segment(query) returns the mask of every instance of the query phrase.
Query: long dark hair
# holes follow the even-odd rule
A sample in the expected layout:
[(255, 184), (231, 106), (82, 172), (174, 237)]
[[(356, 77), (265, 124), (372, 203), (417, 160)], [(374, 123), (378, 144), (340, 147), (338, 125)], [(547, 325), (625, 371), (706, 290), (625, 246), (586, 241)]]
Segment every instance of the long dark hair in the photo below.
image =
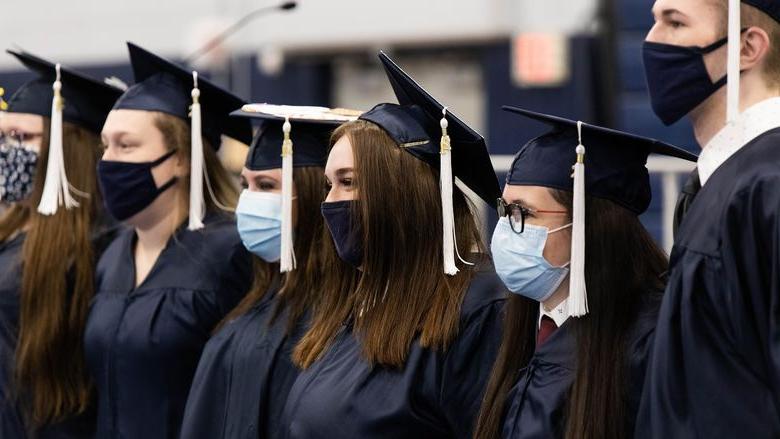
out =
[[(661, 295), (664, 286), (663, 273), (667, 270), (668, 259), (643, 226), (636, 215), (615, 203), (600, 198), (586, 197), (586, 280), (588, 287), (589, 314), (570, 323), (577, 341), (576, 363), (577, 369), (566, 407), (565, 438), (584, 439), (622, 438), (630, 435), (627, 406), (628, 374), (626, 357), (627, 339), (646, 295)], [(539, 307), (538, 302), (513, 294), (507, 305), (502, 343), (483, 401), (474, 438), (485, 439), (499, 437), (508, 394), (519, 378), (521, 369), (530, 361), (535, 349), (536, 319)], [(566, 191), (551, 190), (553, 197), (571, 213), (572, 194)]]
[(94, 268), (95, 258), (92, 242), (93, 232), (101, 203), (95, 172), (95, 168), (101, 154), (100, 141), (96, 134), (67, 122), (63, 124), (63, 153), (69, 181), (73, 186), (91, 195), (78, 198), (79, 206), (72, 209), (61, 208), (52, 216), (41, 215), (34, 210), (40, 200), (44, 184), (48, 159), (49, 118), (45, 118), (41, 152), (36, 170), (30, 204), (27, 208), (29, 217), (28, 230), (22, 249), (22, 285), (20, 299), (20, 323), (14, 370), (16, 389), (21, 399), (25, 417), (33, 428), (58, 421), (88, 409), (91, 393), (91, 384), (87, 374), (82, 341), (87, 312), (94, 290)]
[[(322, 262), (326, 251), (325, 241), (328, 237), (324, 227), (324, 221), (320, 212), (320, 205), (324, 198), (326, 186), (322, 167), (301, 167), (294, 169), (293, 176), (296, 192), (295, 208), (296, 220), (294, 231), (294, 244), (297, 266), (296, 270), (283, 275), (275, 309), (269, 324), (273, 324), (284, 310), (288, 310), (287, 333), (291, 331), (309, 307), (313, 306), (319, 296), (324, 270), (327, 266)], [(245, 298), (222, 320), (226, 322), (243, 314), (262, 300), (269, 291), (274, 279), (278, 275), (279, 267), (277, 263), (269, 264), (255, 256), (255, 279), (252, 288)]]
[[(363, 358), (374, 364), (403, 367), (412, 344), (419, 335), (420, 346), (443, 351), (457, 334), (462, 301), (476, 270), (460, 263), (458, 275), (450, 277), (444, 274), (441, 251), (442, 243), (442, 223), (438, 214), (441, 210), (438, 174), (426, 164), (404, 151), (378, 125), (360, 120), (342, 125), (333, 134), (334, 140), (346, 135), (351, 141), (355, 164), (355, 186), (361, 195), (354, 214), (363, 232), (363, 256), (362, 274), (352, 290), (336, 290), (340, 296), (333, 299), (343, 306), (321, 308), (313, 320), (309, 336), (299, 346), (303, 359), (317, 358), (345, 319), (352, 316), (356, 333), (361, 342)], [(456, 189), (453, 197), (458, 246), (461, 250), (481, 249), (481, 242), (476, 221), (464, 194)]]

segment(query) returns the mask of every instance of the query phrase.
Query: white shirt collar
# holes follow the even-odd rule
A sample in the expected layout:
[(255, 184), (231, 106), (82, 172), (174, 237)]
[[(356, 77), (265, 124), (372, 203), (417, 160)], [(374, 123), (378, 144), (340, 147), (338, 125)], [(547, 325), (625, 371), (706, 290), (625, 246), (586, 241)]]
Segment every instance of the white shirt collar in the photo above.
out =
[(543, 305), (540, 301), (540, 311), (539, 318), (537, 324), (539, 328), (542, 316), (547, 316), (552, 319), (555, 323), (557, 327), (561, 327), (565, 321), (569, 318), (568, 303), (568, 298), (561, 302), (553, 309), (549, 311), (545, 310)]
[(715, 171), (728, 159), (745, 145), (764, 133), (780, 126), (780, 96), (764, 100), (746, 109), (735, 123), (724, 126), (707, 144), (703, 149), (699, 157), (697, 165), (702, 187)]

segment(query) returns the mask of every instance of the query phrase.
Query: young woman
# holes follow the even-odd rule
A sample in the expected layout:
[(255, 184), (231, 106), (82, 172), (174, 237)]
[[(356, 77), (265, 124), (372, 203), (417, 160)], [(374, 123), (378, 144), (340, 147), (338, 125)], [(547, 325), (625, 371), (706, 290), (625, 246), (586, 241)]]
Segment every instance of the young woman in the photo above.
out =
[(295, 360), (306, 369), (299, 375), (288, 396), (282, 422), (288, 438), (327, 438), (470, 437), (490, 364), (497, 351), (503, 295), (498, 281), (487, 265), (475, 219), (462, 192), (456, 187), (450, 195), (457, 245), (463, 258), (476, 266), (459, 263), (456, 275), (445, 274), (443, 202), (439, 178), (441, 124), (450, 125), (452, 172), (488, 202), (500, 194), (483, 138), (449, 113), (441, 123), (443, 107), (385, 56), (380, 55), (401, 104), (382, 104), (336, 130), (325, 173), (331, 187), (322, 211), (340, 258), (359, 269), (359, 278), (353, 288), (327, 292), (315, 313), (311, 327), (295, 350)]
[[(480, 412), (476, 438), (622, 438), (631, 436), (667, 270), (667, 259), (637, 217), (648, 208), (651, 196), (646, 160), (650, 152), (694, 160), (694, 155), (650, 139), (584, 124), (579, 127), (577, 122), (512, 108), (513, 112), (554, 125), (554, 130), (527, 143), (514, 159), (499, 206), (499, 219), (491, 244), (496, 270), (512, 294), (507, 307), (502, 344)], [(572, 165), (579, 159), (575, 147), (584, 144), (584, 181), (585, 207), (583, 235), (578, 235), (578, 217), (572, 209), (578, 202), (573, 194)], [(583, 278), (587, 289), (575, 288)], [(584, 253), (576, 251), (584, 241)], [(575, 257), (584, 262), (584, 270)]]
[[(247, 121), (229, 120), (229, 112), (243, 104), (240, 99), (183, 69), (129, 43), (131, 61), (137, 81), (118, 100), (103, 126), (102, 139), (106, 148), (97, 172), (108, 211), (128, 227), (112, 242), (99, 261), (97, 271), (97, 291), (88, 316), (84, 341), (88, 367), (98, 392), (97, 438), (178, 438), (186, 398), (200, 353), (215, 325), (241, 300), (251, 284), (251, 258), (241, 243), (232, 217), (220, 209), (235, 205), (237, 192), (216, 155), (221, 133), (247, 143), (251, 140), (251, 127)], [(199, 212), (198, 204), (205, 199), (205, 211)], [(192, 127), (187, 124), (192, 113)]]
[[(250, 148), (242, 174), (244, 189), (239, 199), (237, 210), (238, 230), (244, 244), (255, 256), (255, 282), (250, 292), (226, 319), (226, 323), (205, 346), (187, 402), (181, 437), (210, 439), (229, 438), (273, 438), (279, 436), (281, 415), (290, 388), (299, 370), (292, 362), (292, 350), (305, 329), (306, 316), (322, 294), (323, 286), (332, 286), (329, 280), (342, 278), (334, 274), (348, 269), (338, 258), (327, 235), (319, 207), (326, 193), (325, 180), (322, 176), (331, 134), (336, 125), (356, 117), (323, 108), (261, 105), (251, 105), (233, 115), (261, 119), (263, 123)], [(290, 195), (295, 215), (291, 216), (296, 266), (279, 275), (284, 223), (282, 154), (284, 141), (285, 117), (288, 121), (293, 174)]]
[[(99, 133), (106, 115), (122, 91), (24, 52), (8, 51), (38, 77), (23, 85), (10, 99), (0, 121), (0, 198), (11, 206), (0, 218), (0, 437), (91, 437), (94, 432), (92, 393), (82, 353), (82, 334), (88, 308), (94, 289), (94, 265), (113, 231), (102, 218), (95, 168), (100, 152)], [(46, 172), (61, 166), (67, 177), (64, 187), (77, 203), (68, 206), (46, 205), (44, 192), (56, 181)], [(52, 100), (64, 99), (56, 118), (58, 123), (52, 123)], [(55, 99), (54, 84), (60, 88)]]

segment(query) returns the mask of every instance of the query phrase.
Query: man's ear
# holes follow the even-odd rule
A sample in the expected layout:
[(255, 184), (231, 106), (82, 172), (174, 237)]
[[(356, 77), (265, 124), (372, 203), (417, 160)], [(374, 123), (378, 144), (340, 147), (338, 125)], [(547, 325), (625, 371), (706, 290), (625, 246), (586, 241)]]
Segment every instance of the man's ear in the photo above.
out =
[[(765, 30), (759, 27), (754, 26), (747, 29), (743, 34), (741, 39), (742, 43), (740, 55), (740, 68), (742, 71), (754, 69), (763, 65), (770, 51), (770, 44), (772, 44), (769, 36)], [(775, 43), (780, 45), (780, 42)]]

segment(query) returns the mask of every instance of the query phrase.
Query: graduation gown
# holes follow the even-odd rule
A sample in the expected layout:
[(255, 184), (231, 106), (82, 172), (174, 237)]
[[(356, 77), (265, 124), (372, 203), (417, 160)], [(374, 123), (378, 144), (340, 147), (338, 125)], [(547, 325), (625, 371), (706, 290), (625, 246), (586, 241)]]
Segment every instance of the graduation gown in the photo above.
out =
[[(565, 434), (567, 398), (576, 375), (576, 338), (572, 327), (573, 319), (569, 317), (537, 350), (529, 363), (521, 372), (520, 378), (509, 394), (502, 430), (502, 439), (563, 438)], [(644, 300), (639, 314), (627, 340), (626, 356), (628, 371), (628, 384), (627, 400), (629, 423), (626, 428), (626, 436), (630, 436), (634, 426), (635, 415), (638, 408), (657, 317), (661, 301), (659, 291), (659, 295), (651, 294)]]
[(734, 437), (757, 438), (780, 437), (780, 189), (780, 128), (768, 131), (742, 147), (716, 170), (697, 194), (680, 226), (679, 234), (671, 255), (669, 283), (660, 314), (651, 364), (636, 431), (636, 438), (698, 437)]
[(225, 216), (213, 214), (206, 217), (204, 230), (188, 231), (185, 222), (169, 240), (147, 276), (136, 289), (135, 280), (134, 245), (137, 236), (133, 230), (125, 230), (112, 242), (99, 261), (97, 269), (97, 291), (90, 310), (85, 331), (85, 349), (88, 369), (94, 380), (98, 396), (97, 415), (97, 438), (178, 438), (187, 395), (200, 354), (214, 327), (241, 299), (251, 284), (252, 272), (250, 256), (242, 244), (233, 220)]
[(0, 244), (0, 438), (13, 438), (24, 437), (24, 426), (14, 401), (11, 387), (12, 385), (15, 350), (18, 331), (22, 274), (21, 267), (21, 253), (25, 235), (20, 234), (15, 237)]
[(278, 436), (281, 417), (288, 393), (300, 370), (292, 363), (291, 357), (294, 346), (303, 334), (305, 317), (291, 332), (290, 337), (286, 335), (288, 312), (283, 312), (270, 324), (277, 302), (274, 294), (270, 293), (246, 313), (226, 324), (205, 346), (193, 382), (188, 399), (180, 437), (188, 439), (202, 438), (209, 439), (273, 438)]
[(500, 342), (505, 291), (493, 271), (485, 271), (476, 276), (469, 288), (462, 306), (459, 331), (447, 350), (442, 352), (422, 348), (416, 341), (412, 343), (405, 365), (400, 369), (372, 366), (361, 357), (361, 346), (349, 324), (345, 325), (322, 357), (299, 375), (288, 396), (282, 423), (287, 430), (285, 437), (292, 439), (338, 438), (342, 439), (365, 438), (470, 438), (485, 388)]
[[(15, 355), (19, 326), (20, 300), (22, 276), (21, 254), (26, 234), (20, 234), (11, 240), (0, 245), (0, 439), (10, 438), (19, 439), (27, 437), (27, 433), (19, 407), (12, 389)], [(61, 422), (41, 427), (35, 433), (36, 439), (76, 439), (93, 438), (95, 430), (95, 414), (94, 407), (89, 407), (85, 413), (71, 417)], [(106, 218), (100, 218), (96, 230), (91, 239), (96, 257), (100, 255), (118, 231), (117, 227)], [(72, 285), (74, 281), (71, 276), (67, 276), (68, 285)]]

